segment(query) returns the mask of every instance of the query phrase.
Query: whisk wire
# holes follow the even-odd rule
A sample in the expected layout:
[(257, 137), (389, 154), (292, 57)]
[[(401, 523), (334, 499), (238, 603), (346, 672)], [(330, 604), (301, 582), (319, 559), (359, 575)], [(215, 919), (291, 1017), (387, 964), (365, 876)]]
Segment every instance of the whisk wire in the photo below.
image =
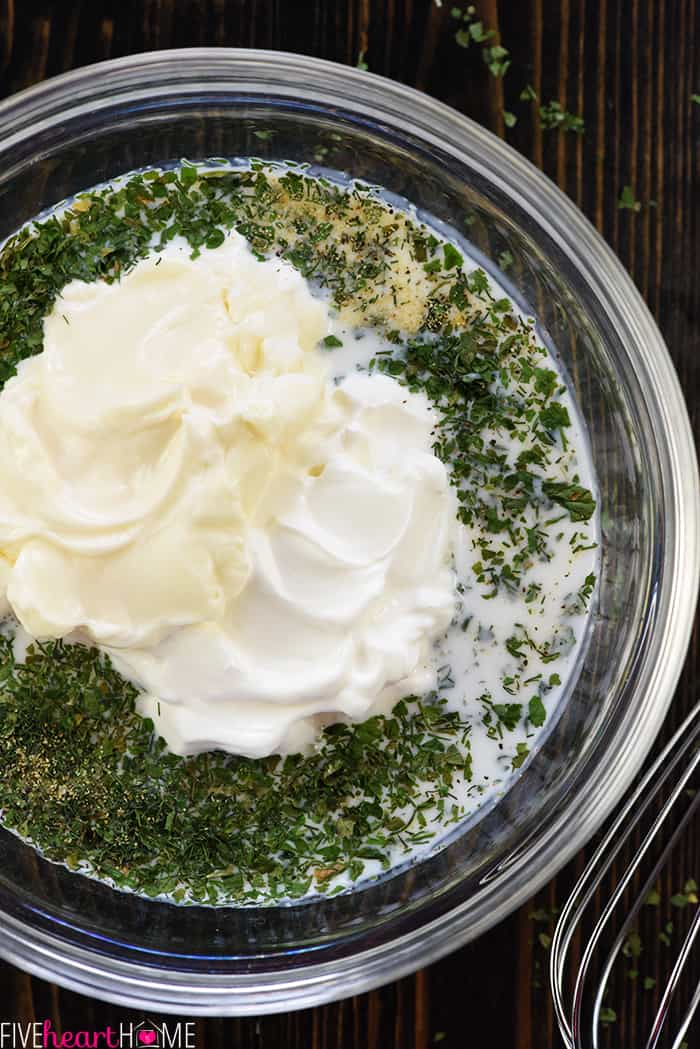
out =
[[(604, 837), (577, 883), (559, 918), (552, 943), (550, 965), (550, 976), (556, 1016), (568, 1049), (584, 1049), (583, 1010), (587, 977), (596, 949), (619, 903), (642, 862), (700, 762), (700, 703), (686, 719), (628, 799)], [(568, 952), (573, 938), (592, 900), (619, 853), (651, 805), (657, 801), (662, 790), (683, 764), (678, 779), (602, 912), (585, 947), (574, 987), (570, 1011), (564, 1001), (564, 978)], [(615, 941), (603, 968), (603, 976), (594, 999), (590, 1046), (597, 1049), (600, 1012), (607, 978), (632, 924), (665, 863), (700, 801), (699, 793), (688, 808), (662, 852)], [(658, 1034), (653, 1030), (646, 1048), (651, 1049), (657, 1044), (672, 996), (691, 950), (697, 930), (691, 929), (663, 995), (658, 1016)], [(684, 1018), (684, 1030), (688, 1026), (700, 998), (697, 991)], [(675, 1040), (681, 1046), (682, 1038)]]
[[(697, 795), (670, 837), (639, 892), (617, 935), (601, 971), (594, 1009), (594, 1049), (597, 1049), (598, 1041), (599, 1017), (608, 980), (614, 964), (638, 915), (657, 880), (670, 855), (692, 817), (700, 801), (700, 795)], [(684, 788), (688, 778), (684, 776), (663, 808), (630, 863), (625, 881), (627, 885), (631, 878), (635, 874), (662, 824)], [(653, 1049), (656, 1042), (651, 1039), (646, 1043), (645, 1049)], [(700, 753), (694, 760), (690, 774), (700, 759)]]
[[(700, 910), (697, 910), (663, 993), (661, 1002), (656, 1014), (646, 1049), (657, 1049), (673, 995), (700, 928)], [(674, 1043), (674, 1047), (681, 1045), (694, 1014), (700, 1002), (700, 981), (697, 986), (693, 997), (687, 1009)]]

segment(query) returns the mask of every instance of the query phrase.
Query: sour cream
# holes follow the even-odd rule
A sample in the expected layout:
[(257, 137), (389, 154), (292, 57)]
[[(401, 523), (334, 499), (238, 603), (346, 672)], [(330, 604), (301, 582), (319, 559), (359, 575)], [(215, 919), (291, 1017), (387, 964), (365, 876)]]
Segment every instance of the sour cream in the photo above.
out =
[(381, 375), (353, 374), (334, 384), (319, 343), (332, 328), (327, 308), (292, 266), (280, 260), (258, 261), (243, 238), (232, 232), (221, 246), (192, 259), (189, 247), (176, 243), (140, 262), (117, 283), (69, 283), (45, 320), (43, 353), (24, 361), (0, 394), (0, 591), (24, 630), (33, 638), (61, 638), (99, 646), (141, 691), (139, 706), (176, 754), (219, 748), (254, 758), (310, 746), (323, 725), (339, 719), (358, 721), (387, 710), (401, 697), (435, 688), (434, 642), (445, 633), (455, 613), (455, 577), (450, 565), (454, 507), (444, 465), (431, 452), (435, 415), (426, 398)]

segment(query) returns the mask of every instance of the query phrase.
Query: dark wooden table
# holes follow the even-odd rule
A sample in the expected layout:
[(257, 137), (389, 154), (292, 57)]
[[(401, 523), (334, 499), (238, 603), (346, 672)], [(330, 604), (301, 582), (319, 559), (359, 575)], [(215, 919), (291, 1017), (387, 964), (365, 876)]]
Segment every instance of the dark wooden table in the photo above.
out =
[[(355, 64), (362, 53), (370, 70), (417, 86), (501, 134), (551, 176), (583, 210), (622, 258), (658, 321), (677, 365), (697, 433), (700, 381), (700, 106), (690, 100), (700, 89), (700, 0), (480, 0), (477, 14), (511, 52), (512, 64), (503, 80), (491, 76), (476, 44), (467, 50), (457, 44), (451, 0), (439, 7), (433, 0), (15, 0), (0, 0), (0, 97), (79, 65), (145, 50), (200, 45), (282, 48)], [(427, 1049), (547, 1049), (558, 1044), (546, 980), (547, 949), (553, 911), (585, 859), (582, 853), (554, 882), (489, 934), (428, 969), (370, 994), (306, 1012), (244, 1020), (198, 1020), (196, 1049), (233, 1046), (237, 1049)], [(127, 1011), (65, 991), (0, 962), (0, 1021), (51, 1019), (54, 1029), (89, 1029), (144, 1019)], [(637, 1032), (654, 999), (631, 979), (616, 990), (617, 1023), (607, 1032), (610, 1045), (635, 1049), (643, 1043)], [(586, 121), (584, 134), (543, 129), (535, 103), (519, 100), (520, 90), (529, 82), (542, 101), (556, 100)], [(679, 852), (663, 883), (669, 897), (691, 876), (700, 881), (700, 843), (691, 837)], [(677, 724), (694, 700), (698, 657), (697, 631), (668, 724)], [(634, 208), (617, 206), (625, 186), (631, 187)], [(505, 128), (503, 109), (516, 113), (517, 125)], [(659, 929), (668, 918), (665, 900), (658, 909)], [(688, 1045), (700, 1046), (697, 1030)]]

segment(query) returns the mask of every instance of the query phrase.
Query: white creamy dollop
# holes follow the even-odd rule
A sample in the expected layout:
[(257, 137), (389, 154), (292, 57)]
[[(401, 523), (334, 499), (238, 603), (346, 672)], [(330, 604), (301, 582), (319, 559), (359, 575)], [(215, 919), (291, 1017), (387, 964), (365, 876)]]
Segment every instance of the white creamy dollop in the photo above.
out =
[(423, 394), (412, 394), (389, 377), (355, 374), (334, 386), (317, 343), (329, 330), (328, 310), (290, 264), (257, 260), (241, 237), (232, 233), (222, 246), (191, 260), (189, 247), (178, 243), (140, 262), (119, 283), (69, 283), (45, 320), (43, 353), (24, 361), (0, 394), (0, 587), (20, 625), (32, 636), (96, 644), (142, 690), (139, 705), (174, 751), (182, 754), (217, 748), (254, 757), (300, 749), (313, 741), (321, 725), (343, 718), (357, 722), (388, 708), (401, 696), (435, 686), (434, 641), (447, 629), (455, 610), (454, 575), (448, 564), (453, 509), (444, 465), (430, 451), (434, 414)]

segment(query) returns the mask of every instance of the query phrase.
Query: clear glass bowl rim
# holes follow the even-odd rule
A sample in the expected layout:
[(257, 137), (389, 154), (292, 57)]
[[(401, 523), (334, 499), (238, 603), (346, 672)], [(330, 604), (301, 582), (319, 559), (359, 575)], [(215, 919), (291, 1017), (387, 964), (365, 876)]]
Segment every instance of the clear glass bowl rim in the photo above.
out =
[(0, 163), (9, 178), (14, 149), (42, 131), (116, 103), (220, 91), (262, 100), (271, 96), (343, 109), (405, 130), (458, 159), (462, 157), (485, 178), (497, 181), (573, 262), (613, 322), (638, 370), (655, 394), (647, 406), (661, 440), (662, 472), (669, 492), (665, 527), (672, 585), (660, 595), (657, 629), (645, 652), (635, 710), (628, 709), (580, 776), (576, 794), (541, 834), (521, 848), (509, 869), (508, 893), (495, 900), (489, 889), (429, 923), (389, 943), (363, 950), (346, 958), (264, 976), (242, 974), (234, 978), (214, 973), (168, 973), (115, 960), (31, 928), (10, 913), (0, 914), (0, 954), (26, 970), (80, 992), (136, 1008), (204, 1015), (251, 1015), (306, 1007), (367, 990), (427, 965), (475, 937), (509, 913), (549, 880), (597, 829), (632, 781), (657, 735), (673, 695), (690, 637), (700, 573), (700, 490), (693, 437), (681, 389), (665, 344), (644, 302), (621, 263), (581, 212), (544, 174), (491, 132), (422, 92), (376, 75), (309, 56), (253, 49), (195, 48), (139, 54), (82, 68), (34, 86), (0, 103)]

